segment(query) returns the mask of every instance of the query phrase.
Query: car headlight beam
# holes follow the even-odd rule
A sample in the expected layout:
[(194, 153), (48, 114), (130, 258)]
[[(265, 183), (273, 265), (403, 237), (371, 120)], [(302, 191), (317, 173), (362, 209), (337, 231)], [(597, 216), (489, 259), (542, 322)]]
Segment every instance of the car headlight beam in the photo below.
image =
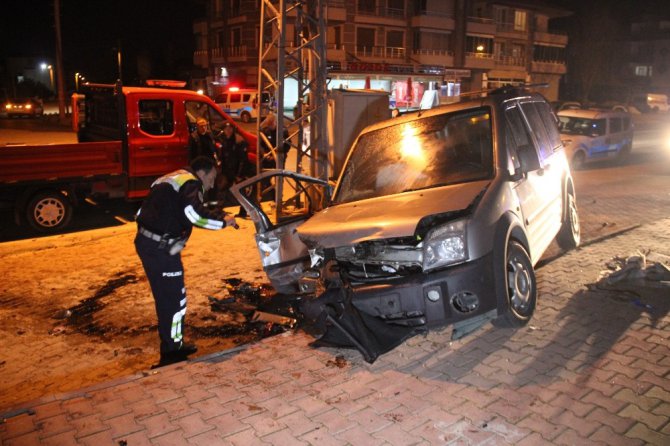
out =
[(468, 257), (466, 232), (467, 220), (458, 220), (447, 224), (436, 227), (429, 232), (424, 242), (423, 265), (424, 272), (425, 271), (465, 261)]

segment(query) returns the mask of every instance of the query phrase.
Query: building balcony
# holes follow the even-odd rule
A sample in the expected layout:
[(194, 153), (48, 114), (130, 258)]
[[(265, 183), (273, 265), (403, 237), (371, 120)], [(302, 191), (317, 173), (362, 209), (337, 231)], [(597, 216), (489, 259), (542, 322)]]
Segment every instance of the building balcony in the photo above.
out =
[(528, 33), (528, 29), (516, 29), (514, 23), (501, 23), (499, 22), (495, 24), (495, 33), (497, 37), (505, 38), (518, 39), (523, 38), (525, 39)]
[(495, 63), (495, 68), (499, 69), (520, 70), (518, 69), (524, 70), (526, 65), (526, 61), (525, 57), (517, 56), (497, 55), (494, 57)]
[(493, 69), (495, 65), (494, 55), (490, 53), (481, 53), (465, 52), (465, 68), (472, 69)]
[(567, 71), (565, 62), (561, 61), (541, 61), (533, 60), (531, 66), (531, 71), (535, 73), (560, 74), (565, 74)]
[(491, 18), (477, 17), (468, 17), (467, 22), (466, 29), (468, 33), (476, 34), (480, 34), (494, 36), (496, 31), (496, 27), (494, 22)]
[(346, 60), (346, 50), (344, 46), (345, 45), (327, 44), (327, 60), (331, 61), (335, 61), (342, 62)]
[(342, 23), (346, 21), (346, 9), (344, 0), (330, 0), (327, 4), (327, 20), (330, 25), (333, 22), (342, 22)]
[(452, 51), (448, 50), (440, 50), (419, 49), (412, 51), (412, 59), (416, 62), (422, 65), (433, 66), (453, 66), (454, 60)]
[(417, 28), (427, 28), (445, 30), (455, 30), (455, 21), (453, 15), (441, 12), (423, 11), (411, 18), (411, 26)]
[(378, 8), (364, 9), (359, 9), (356, 13), (354, 20), (355, 23), (359, 23), (372, 24), (382, 26), (388, 26), (407, 27), (407, 15), (404, 9), (398, 9), (382, 7), (376, 7)]
[(194, 52), (193, 59), (193, 64), (198, 67), (203, 68), (208, 68), (209, 66), (209, 62), (208, 51), (206, 50), (198, 50)]
[(402, 47), (386, 47), (382, 46), (364, 47), (355, 47), (354, 57), (364, 60), (369, 59), (367, 60), (373, 59), (381, 61), (388, 59), (394, 60), (396, 61), (405, 59), (406, 55), (406, 49)]
[(534, 43), (539, 44), (547, 44), (559, 46), (566, 46), (568, 42), (568, 37), (567, 35), (552, 33), (535, 31), (533, 35)]

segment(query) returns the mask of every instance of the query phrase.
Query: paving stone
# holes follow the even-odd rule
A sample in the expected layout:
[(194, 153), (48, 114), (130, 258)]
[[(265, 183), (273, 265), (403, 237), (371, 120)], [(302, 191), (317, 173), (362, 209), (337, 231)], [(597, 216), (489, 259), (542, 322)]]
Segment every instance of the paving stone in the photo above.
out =
[(146, 417), (138, 421), (138, 424), (145, 426), (147, 438), (151, 439), (179, 429), (178, 425), (174, 424), (166, 413), (159, 413), (159, 414)]
[(670, 436), (649, 429), (647, 425), (640, 423), (636, 423), (625, 435), (630, 438), (642, 440), (646, 444), (661, 446), (667, 446), (670, 440)]
[(618, 412), (619, 416), (633, 419), (645, 424), (649, 429), (655, 430), (660, 428), (665, 425), (668, 421), (667, 417), (663, 416), (658, 416), (646, 410), (643, 410), (638, 406), (634, 404), (628, 404), (625, 408)]
[(586, 416), (587, 420), (593, 421), (609, 427), (618, 434), (622, 435), (635, 424), (636, 420), (633, 419), (627, 416), (617, 415), (600, 408), (597, 408)]
[(145, 430), (144, 426), (137, 423), (133, 414), (126, 414), (107, 419), (105, 423), (110, 426), (111, 434), (112, 438), (116, 439), (126, 435)]

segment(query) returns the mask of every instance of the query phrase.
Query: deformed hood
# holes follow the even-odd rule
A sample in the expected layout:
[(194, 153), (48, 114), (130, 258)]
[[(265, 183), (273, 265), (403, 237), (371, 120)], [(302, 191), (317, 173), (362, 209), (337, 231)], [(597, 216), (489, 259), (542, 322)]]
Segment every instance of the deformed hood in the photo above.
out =
[(452, 185), (348, 203), (330, 207), (318, 213), (297, 228), (300, 239), (311, 247), (331, 248), (359, 243), (364, 241), (389, 238), (412, 236), (420, 220), (425, 216), (466, 209), (488, 184), (489, 180)]

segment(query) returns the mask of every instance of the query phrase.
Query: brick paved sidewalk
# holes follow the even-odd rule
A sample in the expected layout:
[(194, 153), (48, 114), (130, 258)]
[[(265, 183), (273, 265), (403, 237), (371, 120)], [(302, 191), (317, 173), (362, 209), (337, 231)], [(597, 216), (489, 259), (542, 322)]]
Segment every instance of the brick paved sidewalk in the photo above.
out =
[(485, 327), (462, 341), (449, 342), (449, 328), (412, 339), (368, 366), (356, 351), (309, 348), (310, 337), (302, 333), (290, 333), (265, 340), (241, 350), (170, 367), (68, 394), (50, 396), (17, 408), (0, 426), (2, 445), (54, 444), (113, 445), (185, 444), (204, 445), (302, 445), (548, 444), (603, 445), (670, 444), (670, 362), (668, 342), (670, 296), (641, 290), (638, 304), (627, 294), (589, 290), (612, 256), (626, 256), (640, 249), (670, 255), (670, 219), (665, 219), (570, 253), (539, 268), (539, 307), (529, 326), (517, 331)]

